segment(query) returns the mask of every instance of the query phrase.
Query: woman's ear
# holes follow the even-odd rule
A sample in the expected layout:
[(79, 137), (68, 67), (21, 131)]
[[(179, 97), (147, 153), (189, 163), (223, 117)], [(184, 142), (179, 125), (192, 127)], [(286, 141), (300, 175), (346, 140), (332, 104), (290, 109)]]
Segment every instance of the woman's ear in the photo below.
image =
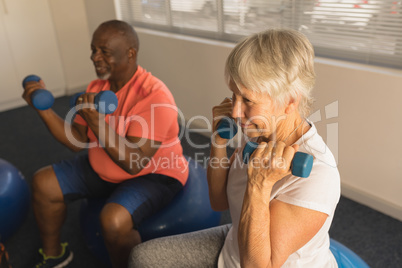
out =
[(285, 114), (290, 114), (296, 111), (298, 107), (299, 103), (299, 98), (297, 99), (291, 98), (288, 103), (287, 107), (285, 109)]

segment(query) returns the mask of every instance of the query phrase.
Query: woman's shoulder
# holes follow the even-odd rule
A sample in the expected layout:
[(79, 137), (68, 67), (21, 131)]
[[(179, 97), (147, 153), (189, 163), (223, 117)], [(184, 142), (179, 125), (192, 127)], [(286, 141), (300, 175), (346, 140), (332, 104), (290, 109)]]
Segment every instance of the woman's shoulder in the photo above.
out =
[(314, 164), (313, 169), (320, 165), (321, 169), (326, 167), (331, 170), (333, 169), (337, 169), (337, 162), (335, 157), (331, 150), (318, 132), (317, 129), (313, 123), (310, 123), (311, 127), (308, 132), (303, 135), (296, 143), (300, 146), (299, 151), (312, 155), (314, 158)]
[(314, 125), (312, 125), (311, 129), (297, 142), (300, 146), (298, 151), (311, 154), (314, 158), (312, 170), (308, 178), (302, 178), (294, 176), (289, 176), (283, 179), (276, 188), (275, 198), (285, 202), (320, 211), (328, 214), (332, 212), (339, 200), (340, 196), (340, 175), (338, 170), (336, 161), (332, 153), (322, 138), (318, 133)]

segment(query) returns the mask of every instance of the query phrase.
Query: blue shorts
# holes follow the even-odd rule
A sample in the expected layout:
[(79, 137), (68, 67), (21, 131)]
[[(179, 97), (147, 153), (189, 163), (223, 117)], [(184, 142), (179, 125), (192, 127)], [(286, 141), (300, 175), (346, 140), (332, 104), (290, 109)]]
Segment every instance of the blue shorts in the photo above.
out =
[(53, 164), (53, 168), (56, 175), (64, 197), (65, 203), (67, 204), (78, 199), (95, 197), (98, 198), (107, 198), (106, 203), (116, 203), (121, 205), (127, 209), (132, 216), (134, 228), (138, 228), (141, 222), (161, 209), (170, 202), (173, 198), (183, 187), (179, 181), (169, 176), (158, 174), (149, 174), (131, 179), (120, 183), (113, 183), (105, 181), (99, 177), (97, 173), (92, 168), (88, 159), (88, 155), (80, 155), (70, 160), (64, 160), (56, 164)]

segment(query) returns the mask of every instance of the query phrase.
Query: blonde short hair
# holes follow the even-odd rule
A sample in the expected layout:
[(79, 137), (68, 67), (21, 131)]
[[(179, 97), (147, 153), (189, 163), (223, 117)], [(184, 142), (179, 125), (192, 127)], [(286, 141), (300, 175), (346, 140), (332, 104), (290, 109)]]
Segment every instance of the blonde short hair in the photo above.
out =
[(315, 81), (314, 60), (314, 51), (312, 45), (304, 35), (297, 31), (289, 29), (271, 29), (250, 36), (238, 43), (227, 58), (225, 69), (225, 77), (228, 84), (231, 79), (241, 91), (244, 88), (257, 92), (265, 92), (271, 97), (277, 106), (285, 105), (290, 100), (300, 98), (299, 111), (302, 116), (308, 116), (313, 100), (311, 96)]

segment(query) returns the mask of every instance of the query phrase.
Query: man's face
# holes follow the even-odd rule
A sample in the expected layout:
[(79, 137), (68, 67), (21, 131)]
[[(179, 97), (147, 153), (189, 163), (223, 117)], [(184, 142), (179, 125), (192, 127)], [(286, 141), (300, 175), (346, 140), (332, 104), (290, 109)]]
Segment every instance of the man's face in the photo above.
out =
[(126, 38), (116, 30), (108, 28), (98, 28), (94, 33), (91, 45), (91, 59), (94, 64), (96, 73), (99, 79), (119, 80), (127, 71), (129, 64), (129, 46)]

